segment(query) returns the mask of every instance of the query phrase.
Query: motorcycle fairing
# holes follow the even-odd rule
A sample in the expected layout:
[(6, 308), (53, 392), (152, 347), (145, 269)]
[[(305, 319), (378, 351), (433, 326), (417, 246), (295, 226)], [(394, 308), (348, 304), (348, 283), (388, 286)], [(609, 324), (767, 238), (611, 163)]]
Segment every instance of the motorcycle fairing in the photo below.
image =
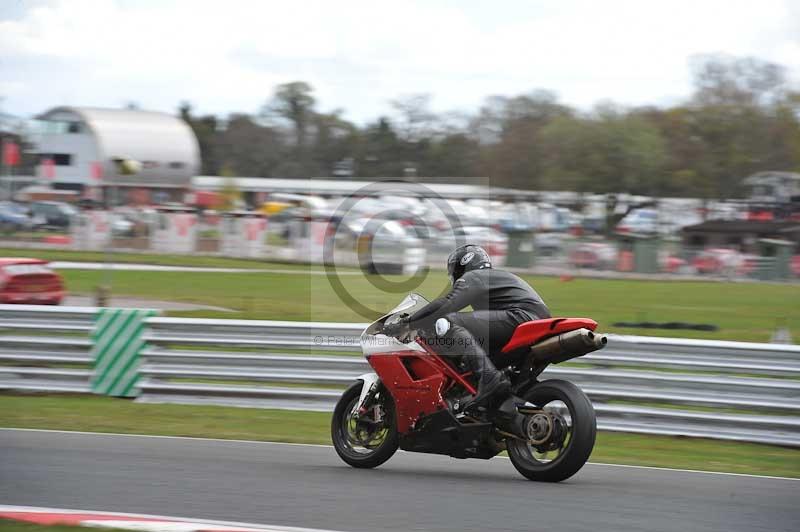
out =
[(508, 353), (520, 348), (527, 347), (532, 345), (551, 336), (578, 329), (585, 328), (594, 331), (598, 325), (596, 321), (586, 318), (547, 318), (549, 319), (536, 320), (523, 323), (517, 326), (515, 331), (508, 343), (501, 349), (502, 353)]
[(402, 434), (411, 430), (416, 420), (422, 416), (447, 408), (443, 398), (444, 387), (449, 380), (447, 375), (426, 360), (427, 354), (418, 354), (412, 351), (403, 351), (392, 353), (371, 355), (367, 360), (381, 378), (382, 382), (394, 399), (398, 431)]

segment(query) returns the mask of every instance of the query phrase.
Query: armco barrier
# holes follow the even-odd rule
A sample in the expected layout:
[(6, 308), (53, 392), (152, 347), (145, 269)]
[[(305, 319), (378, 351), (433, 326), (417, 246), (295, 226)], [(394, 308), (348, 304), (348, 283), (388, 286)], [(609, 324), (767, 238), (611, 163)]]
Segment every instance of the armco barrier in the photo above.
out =
[(134, 309), (117, 309), (15, 305), (0, 305), (0, 388), (39, 392), (64, 392), (95, 393), (125, 397), (132, 397), (138, 394), (140, 352), (144, 346), (142, 339), (145, 318), (156, 315), (154, 311)]
[[(590, 395), (598, 415), (598, 427), (604, 430), (701, 437), (800, 446), (800, 350), (799, 346), (630, 336), (611, 336), (607, 348), (576, 360), (548, 368), (541, 378), (563, 378), (575, 382)], [(359, 354), (359, 337), (364, 324), (194, 319), (151, 316), (144, 319), (139, 340), (144, 343), (138, 363), (138, 402), (173, 402), (331, 411), (343, 388), (370, 367)], [(0, 388), (37, 391), (90, 391), (92, 342), (89, 337), (99, 313), (97, 309), (0, 306)]]

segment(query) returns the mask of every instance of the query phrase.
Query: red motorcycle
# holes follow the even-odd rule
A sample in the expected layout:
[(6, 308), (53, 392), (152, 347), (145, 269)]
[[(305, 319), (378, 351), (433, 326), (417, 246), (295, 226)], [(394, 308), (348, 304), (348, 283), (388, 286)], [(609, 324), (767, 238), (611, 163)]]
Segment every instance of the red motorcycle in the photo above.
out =
[(356, 468), (373, 468), (388, 460), (399, 447), (407, 451), (448, 455), (452, 457), (490, 459), (506, 449), (514, 467), (529, 480), (557, 482), (573, 476), (589, 458), (595, 442), (596, 422), (594, 410), (587, 396), (575, 384), (562, 380), (537, 380), (546, 367), (592, 352), (607, 345), (607, 336), (594, 333), (597, 322), (583, 318), (554, 318), (521, 323), (502, 352), (492, 357), (496, 366), (506, 372), (512, 384), (512, 396), (493, 409), (463, 407), (476, 392), (476, 384), (471, 374), (450, 357), (441, 356), (413, 329), (397, 338), (381, 334), (385, 323), (393, 323), (403, 314), (411, 314), (429, 303), (422, 297), (411, 293), (393, 310), (370, 325), (361, 336), (362, 351), (375, 372), (360, 376), (357, 382), (345, 391), (334, 409), (331, 431), (334, 447), (343, 461)]

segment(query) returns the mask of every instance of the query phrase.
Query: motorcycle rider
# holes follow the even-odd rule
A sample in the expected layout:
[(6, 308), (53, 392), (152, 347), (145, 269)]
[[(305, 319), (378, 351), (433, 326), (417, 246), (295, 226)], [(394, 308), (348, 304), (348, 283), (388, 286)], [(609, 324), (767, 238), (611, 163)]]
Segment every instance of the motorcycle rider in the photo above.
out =
[[(469, 244), (455, 249), (446, 260), (451, 286), (449, 293), (433, 301), (418, 311), (384, 327), (384, 332), (390, 336), (408, 327), (422, 331), (427, 343), (444, 356), (461, 356), (464, 363), (478, 378), (477, 393), (468, 407), (488, 406), (509, 394), (510, 382), (504, 373), (498, 370), (488, 355), (498, 353), (510, 339), (518, 325), (524, 322), (551, 317), (549, 310), (537, 292), (521, 278), (510, 272), (493, 269), (488, 253), (480, 246)], [(458, 312), (468, 306), (472, 306), (472, 312)]]

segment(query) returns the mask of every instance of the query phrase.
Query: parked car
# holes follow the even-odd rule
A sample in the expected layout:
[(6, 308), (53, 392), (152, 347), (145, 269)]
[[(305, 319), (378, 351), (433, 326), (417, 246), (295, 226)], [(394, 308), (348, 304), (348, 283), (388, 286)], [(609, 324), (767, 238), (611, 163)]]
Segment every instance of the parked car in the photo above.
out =
[(0, 303), (7, 304), (38, 304), (57, 305), (61, 303), (66, 293), (61, 276), (50, 268), (45, 260), (30, 258), (0, 258)]
[(659, 263), (662, 271), (666, 273), (682, 273), (686, 270), (688, 265), (687, 261), (682, 258), (672, 254), (659, 254)]
[(561, 252), (564, 246), (565, 236), (564, 234), (539, 232), (534, 235), (533, 242), (534, 247), (537, 256), (543, 257), (550, 256), (554, 256)]
[(123, 207), (114, 210), (111, 214), (111, 227), (113, 236), (118, 237), (132, 237), (136, 236), (136, 220), (138, 213), (136, 209), (127, 207)]
[(696, 272), (700, 274), (735, 275), (746, 275), (753, 271), (754, 267), (754, 262), (752, 258), (734, 249), (726, 248), (708, 248), (699, 253), (692, 261), (692, 265)]
[(4, 201), (0, 203), (0, 232), (6, 233), (23, 230), (31, 228), (31, 219), (26, 213), (24, 207), (12, 202)]
[(584, 242), (576, 245), (569, 254), (569, 260), (571, 265), (575, 267), (582, 268), (609, 269), (614, 267), (617, 256), (617, 251), (614, 245), (603, 242)]
[(39, 201), (30, 203), (30, 210), (35, 226), (63, 229), (68, 229), (73, 218), (78, 212), (76, 208), (69, 204), (61, 202), (49, 201)]
[(497, 266), (505, 263), (508, 247), (508, 236), (490, 227), (476, 226), (463, 226), (465, 227), (448, 228), (434, 235), (426, 242), (429, 252), (435, 255), (446, 257), (459, 245), (470, 244), (477, 244), (484, 248)]
[(493, 210), (493, 217), (499, 227), (503, 232), (520, 231), (527, 231), (539, 228), (540, 224), (540, 214), (538, 206), (527, 202), (515, 202), (502, 205)]
[(412, 275), (425, 264), (425, 250), (422, 243), (411, 228), (393, 220), (384, 220), (376, 218), (357, 220), (350, 224), (350, 230), (355, 231), (357, 235), (356, 248), (361, 269), (370, 273), (387, 274), (395, 273)]
[(648, 208), (641, 208), (631, 212), (620, 221), (616, 228), (617, 232), (624, 233), (634, 233), (653, 234), (659, 232), (659, 219), (657, 210)]

